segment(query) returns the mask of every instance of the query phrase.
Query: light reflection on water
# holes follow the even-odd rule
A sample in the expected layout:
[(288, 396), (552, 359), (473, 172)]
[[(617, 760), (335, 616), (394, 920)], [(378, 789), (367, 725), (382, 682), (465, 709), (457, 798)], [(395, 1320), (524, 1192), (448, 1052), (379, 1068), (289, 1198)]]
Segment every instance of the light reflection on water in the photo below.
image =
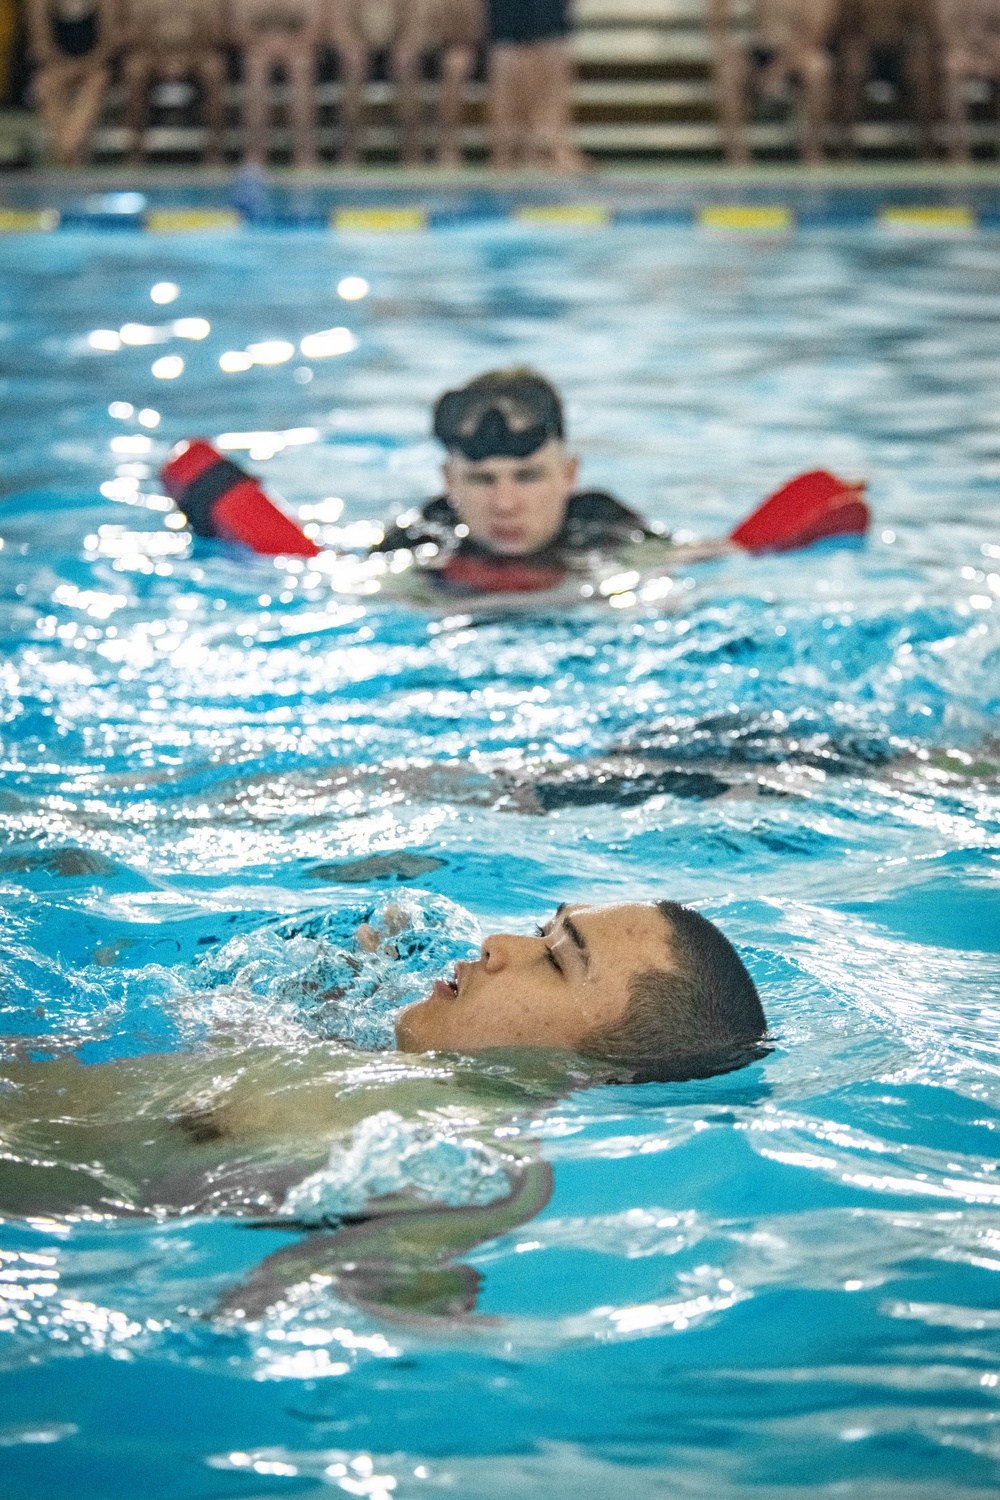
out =
[[(222, 1024), (235, 1051), (278, 1039), (293, 1053), (326, 1034), (304, 982), (326, 959), (275, 934), (325, 909), (346, 933), (389, 893), (433, 916), (451, 900), (467, 911), (455, 943), (500, 924), (520, 929), (561, 899), (684, 898), (719, 919), (748, 956), (778, 1039), (772, 1056), (745, 1072), (699, 1084), (592, 1089), (516, 1111), (511, 1130), (538, 1141), (556, 1176), (553, 1201), (537, 1218), (464, 1255), (481, 1277), (476, 1318), (458, 1327), (421, 1328), (362, 1307), (321, 1276), (257, 1321), (203, 1317), (266, 1254), (301, 1241), (291, 1229), (255, 1235), (227, 1218), (9, 1220), (0, 1233), (7, 1371), (43, 1364), (54, 1391), (61, 1352), (102, 1357), (89, 1379), (159, 1380), (193, 1410), (192, 1380), (244, 1376), (277, 1396), (242, 1427), (227, 1395), (195, 1446), (249, 1496), (292, 1477), (358, 1494), (554, 1495), (807, 1494), (834, 1483), (908, 1497), (994, 1493), (997, 1481), (998, 1062), (996, 734), (1000, 550), (994, 505), (998, 246), (992, 240), (891, 244), (866, 231), (816, 230), (781, 245), (736, 245), (655, 229), (550, 238), (521, 227), (343, 247), (310, 233), (282, 239), (250, 233), (227, 241), (227, 263), (199, 237), (169, 246), (62, 234), (24, 252), (2, 244), (13, 411), (0, 516), (5, 705), (3, 1030), (17, 1054), (33, 1039), (95, 1059), (188, 1047)], [(718, 564), (679, 579), (666, 615), (644, 606), (565, 619), (434, 617), (392, 602), (359, 563), (247, 560), (191, 543), (158, 493), (154, 471), (174, 440), (202, 429), (228, 438), (328, 542), (361, 549), (392, 508), (415, 504), (437, 484), (425, 410), (438, 389), (492, 363), (525, 359), (563, 381), (588, 483), (606, 484), (669, 525), (716, 534), (789, 472), (821, 463), (871, 478), (877, 525), (868, 548)], [(580, 803), (534, 798), (532, 776), (624, 755), (723, 778), (716, 794)], [(101, 1420), (61, 1385), (59, 1399), (3, 1426), (5, 1453), (65, 1453), (66, 1470), (103, 1475)], [(87, 332), (148, 326), (150, 286), (179, 286), (170, 310), (211, 330), (184, 345), (184, 374), (157, 382), (138, 336), (94, 350)], [(294, 344), (345, 321), (358, 344), (297, 381), (292, 359), (219, 373), (222, 352)], [(405, 855), (425, 862), (401, 884), (366, 884), (361, 860)], [(374, 1060), (351, 1086), (372, 1099), (398, 1064)], [(371, 295), (344, 306), (344, 278), (363, 274)], [(181, 1476), (187, 1462), (166, 1430), (156, 1438)]]

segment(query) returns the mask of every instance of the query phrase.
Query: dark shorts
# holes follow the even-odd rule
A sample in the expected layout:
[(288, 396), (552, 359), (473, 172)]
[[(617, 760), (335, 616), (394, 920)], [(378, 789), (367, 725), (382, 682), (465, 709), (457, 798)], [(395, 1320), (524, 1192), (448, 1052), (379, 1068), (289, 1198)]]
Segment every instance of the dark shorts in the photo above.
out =
[(869, 63), (872, 80), (891, 86), (894, 90), (901, 91), (905, 86), (905, 60), (904, 49), (898, 45), (877, 45), (870, 48), (870, 59)]
[(776, 48), (754, 47), (750, 51), (750, 57), (753, 67), (758, 70), (762, 71), (770, 67), (779, 55)]
[(52, 23), (52, 36), (58, 50), (67, 58), (77, 59), (86, 56), (95, 49), (98, 43), (98, 14), (96, 9), (72, 20), (67, 20), (56, 16)]
[(512, 45), (526, 45), (567, 36), (571, 30), (568, 12), (568, 0), (488, 0), (488, 34), (491, 42)]

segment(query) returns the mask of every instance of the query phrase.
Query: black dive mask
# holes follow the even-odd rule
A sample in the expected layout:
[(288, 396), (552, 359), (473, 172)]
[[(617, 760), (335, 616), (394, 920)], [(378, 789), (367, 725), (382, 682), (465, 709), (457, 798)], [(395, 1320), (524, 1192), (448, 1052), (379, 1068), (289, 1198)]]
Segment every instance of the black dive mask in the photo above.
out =
[(525, 458), (534, 453), (550, 439), (563, 437), (562, 412), (545, 388), (539, 390), (483, 393), (460, 390), (445, 393), (436, 405), (434, 420), (434, 434), (450, 452), (459, 452), (472, 462), (494, 457)]

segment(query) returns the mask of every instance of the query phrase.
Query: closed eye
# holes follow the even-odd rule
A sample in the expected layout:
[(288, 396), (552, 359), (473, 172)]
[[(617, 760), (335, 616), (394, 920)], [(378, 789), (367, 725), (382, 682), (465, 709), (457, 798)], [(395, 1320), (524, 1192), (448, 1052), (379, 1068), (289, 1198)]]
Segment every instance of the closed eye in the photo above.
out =
[[(547, 962), (558, 972), (562, 974), (562, 967), (552, 949), (546, 945), (545, 952)], [(543, 938), (548, 935), (550, 924), (542, 925), (536, 924), (536, 933), (538, 937)]]

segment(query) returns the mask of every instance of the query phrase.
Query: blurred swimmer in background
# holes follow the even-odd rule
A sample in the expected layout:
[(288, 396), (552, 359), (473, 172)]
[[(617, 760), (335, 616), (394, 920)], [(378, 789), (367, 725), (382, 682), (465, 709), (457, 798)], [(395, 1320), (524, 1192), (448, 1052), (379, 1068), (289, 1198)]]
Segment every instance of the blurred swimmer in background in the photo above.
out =
[[(664, 572), (738, 551), (784, 550), (807, 545), (825, 536), (864, 533), (870, 520), (861, 485), (844, 481), (824, 470), (815, 470), (787, 482), (728, 535), (683, 546), (606, 491), (578, 489), (579, 459), (567, 449), (563, 404), (554, 384), (529, 367), (488, 371), (459, 388), (445, 392), (434, 405), (433, 432), (445, 449), (444, 493), (396, 519), (371, 552), (396, 554), (396, 564), (379, 585), (425, 605), (444, 594), (532, 594), (563, 589), (559, 602), (572, 603), (601, 594), (602, 571)], [(259, 553), (316, 556), (322, 549), (269, 500), (258, 482), (201, 438), (178, 444), (162, 472), (163, 484), (197, 535), (240, 542)]]
[(375, 550), (438, 548), (438, 584), (484, 589), (509, 587), (520, 578), (526, 590), (559, 584), (567, 567), (584, 561), (589, 553), (616, 554), (643, 549), (649, 561), (670, 551), (669, 538), (654, 532), (641, 516), (604, 491), (578, 490), (579, 459), (567, 450), (563, 404), (553, 384), (528, 367), (488, 372), (440, 397), (434, 408), (433, 432), (448, 453), (443, 468), (444, 494), (429, 501), (418, 513), (399, 517)]

